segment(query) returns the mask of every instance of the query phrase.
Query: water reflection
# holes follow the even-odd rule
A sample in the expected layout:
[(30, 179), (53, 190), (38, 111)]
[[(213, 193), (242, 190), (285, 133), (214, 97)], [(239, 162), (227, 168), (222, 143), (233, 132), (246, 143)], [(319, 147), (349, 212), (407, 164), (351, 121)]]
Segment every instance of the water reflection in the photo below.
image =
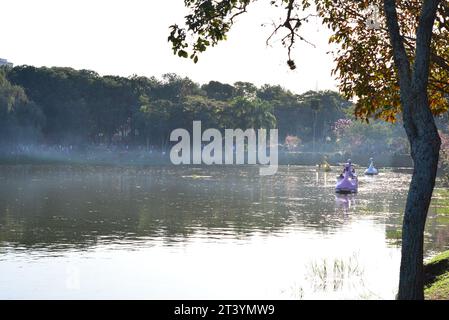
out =
[(347, 214), (352, 211), (356, 211), (356, 195), (352, 194), (336, 194), (335, 196), (336, 206), (336, 210), (342, 209), (345, 214)]
[[(360, 177), (359, 195), (334, 195), (335, 173), (321, 173), (310, 167), (281, 167), (277, 176), (260, 178), (258, 168), (246, 167), (241, 168), (105, 167), (60, 167), (15, 166), (0, 168), (0, 274), (8, 274), (11, 280), (0, 277), (1, 297), (36, 297), (25, 289), (31, 283), (44, 298), (54, 294), (58, 297), (84, 297), (197, 298), (363, 298), (394, 297), (399, 257), (400, 225), (410, 173), (406, 171), (385, 171), (376, 177)], [(430, 211), (426, 237), (427, 254), (444, 249), (449, 237), (447, 190), (438, 188)], [(78, 266), (83, 279), (80, 291), (69, 290), (60, 283), (66, 283), (66, 268), (74, 265)], [(51, 281), (44, 282), (46, 275), (52, 279), (59, 272), (58, 286)], [(34, 278), (37, 271), (43, 279), (38, 281)], [(391, 278), (379, 276), (380, 272), (390, 274)]]

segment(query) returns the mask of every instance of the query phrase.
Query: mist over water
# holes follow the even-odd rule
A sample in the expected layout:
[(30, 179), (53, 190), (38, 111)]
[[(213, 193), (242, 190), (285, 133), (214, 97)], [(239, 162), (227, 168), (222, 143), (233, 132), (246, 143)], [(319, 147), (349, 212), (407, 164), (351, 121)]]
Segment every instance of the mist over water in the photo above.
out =
[[(398, 283), (402, 218), (412, 167), (409, 146), (399, 119), (395, 124), (374, 121), (368, 125), (353, 119), (353, 104), (337, 93), (328, 91), (297, 94), (278, 86), (267, 85), (260, 87), (242, 81), (231, 85), (214, 81), (201, 85), (171, 73), (158, 78), (101, 76), (94, 71), (65, 68), (42, 68), (20, 66), (0, 70), (0, 298), (74, 298), (105, 299), (109, 298), (178, 299), (367, 299), (394, 299)], [(269, 145), (279, 148), (279, 171), (273, 176), (260, 176), (259, 166), (211, 165), (173, 166), (169, 155), (174, 143), (169, 137), (176, 128), (192, 134), (192, 123), (200, 120), (204, 129), (215, 129), (222, 134), (229, 128), (279, 129), (278, 141)], [(429, 214), (425, 237), (426, 258), (446, 249), (449, 238), (449, 206), (447, 189), (439, 182)], [(336, 178), (349, 158), (360, 174), (359, 194), (346, 196), (335, 195)], [(375, 178), (360, 176), (373, 156), (381, 174)], [(190, 159), (199, 159), (205, 144), (191, 149)], [(444, 137), (449, 121), (442, 117), (437, 120)], [(321, 172), (326, 161), (334, 167), (331, 173)]]
[[(359, 195), (338, 197), (334, 193), (336, 170), (332, 173), (316, 172), (315, 167), (281, 166), (277, 175), (272, 177), (260, 177), (256, 167), (167, 167), (62, 165), (56, 166), (27, 166), (3, 166), (0, 171), (0, 273), (8, 277), (0, 276), (1, 298), (154, 298), (245, 299), (284, 298), (289, 299), (332, 298), (394, 298), (396, 288), (400, 254), (400, 226), (410, 175), (408, 170), (386, 170), (378, 177), (361, 177)], [(426, 231), (426, 256), (444, 249), (449, 239), (449, 221), (442, 220), (442, 213), (449, 211), (443, 189), (437, 189)]]

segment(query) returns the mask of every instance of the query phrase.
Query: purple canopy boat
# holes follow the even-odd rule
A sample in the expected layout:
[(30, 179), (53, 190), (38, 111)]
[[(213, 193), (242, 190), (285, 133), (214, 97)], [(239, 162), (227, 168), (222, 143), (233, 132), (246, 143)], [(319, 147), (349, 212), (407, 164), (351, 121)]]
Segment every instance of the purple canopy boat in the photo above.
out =
[(345, 194), (357, 193), (358, 189), (358, 182), (356, 174), (353, 171), (351, 162), (348, 162), (345, 166), (344, 172), (341, 176), (337, 178), (336, 191), (336, 193)]

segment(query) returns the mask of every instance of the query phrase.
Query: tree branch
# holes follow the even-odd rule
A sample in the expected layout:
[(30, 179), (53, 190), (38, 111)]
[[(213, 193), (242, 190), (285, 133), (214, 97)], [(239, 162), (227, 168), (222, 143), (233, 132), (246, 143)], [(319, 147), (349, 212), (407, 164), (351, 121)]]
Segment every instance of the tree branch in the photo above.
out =
[(416, 128), (413, 119), (412, 101), (410, 100), (412, 95), (411, 86), (411, 71), (410, 62), (405, 47), (403, 38), (400, 32), (398, 17), (395, 0), (384, 0), (384, 7), (391, 45), (392, 45), (395, 64), (398, 70), (399, 84), (400, 89), (401, 103), (403, 110), (404, 127), (410, 139), (416, 135)]
[(419, 22), (416, 39), (416, 49), (414, 69), (413, 80), (414, 85), (418, 91), (427, 90), (430, 68), (431, 46), (431, 42), (433, 33), (433, 29), (436, 17), (437, 10), (441, 0), (425, 0), (422, 7)]
[(401, 84), (401, 88), (407, 89), (406, 88), (410, 89), (411, 72), (411, 68), (409, 59), (406, 52), (403, 36), (401, 35), (398, 20), (398, 16), (396, 8), (396, 0), (384, 0), (384, 7), (386, 18), (388, 30), (390, 37), (390, 41), (393, 48), (393, 52), (395, 63), (398, 69)]

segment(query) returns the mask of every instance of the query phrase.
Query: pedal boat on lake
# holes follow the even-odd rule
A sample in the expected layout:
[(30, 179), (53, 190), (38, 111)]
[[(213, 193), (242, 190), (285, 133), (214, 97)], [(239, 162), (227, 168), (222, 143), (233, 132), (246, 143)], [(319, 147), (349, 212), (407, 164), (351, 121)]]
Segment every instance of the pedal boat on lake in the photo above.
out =
[(317, 165), (317, 171), (330, 172), (332, 171), (331, 167), (327, 161), (323, 161), (322, 163)]
[(378, 175), (378, 170), (374, 167), (374, 163), (373, 158), (370, 158), (370, 163), (369, 167), (365, 170), (364, 174), (370, 176)]
[(348, 163), (345, 166), (344, 172), (341, 176), (337, 178), (337, 182), (336, 187), (335, 189), (336, 193), (343, 194), (348, 194), (357, 193), (358, 191), (358, 182), (357, 175), (353, 172), (352, 171), (352, 165)]

